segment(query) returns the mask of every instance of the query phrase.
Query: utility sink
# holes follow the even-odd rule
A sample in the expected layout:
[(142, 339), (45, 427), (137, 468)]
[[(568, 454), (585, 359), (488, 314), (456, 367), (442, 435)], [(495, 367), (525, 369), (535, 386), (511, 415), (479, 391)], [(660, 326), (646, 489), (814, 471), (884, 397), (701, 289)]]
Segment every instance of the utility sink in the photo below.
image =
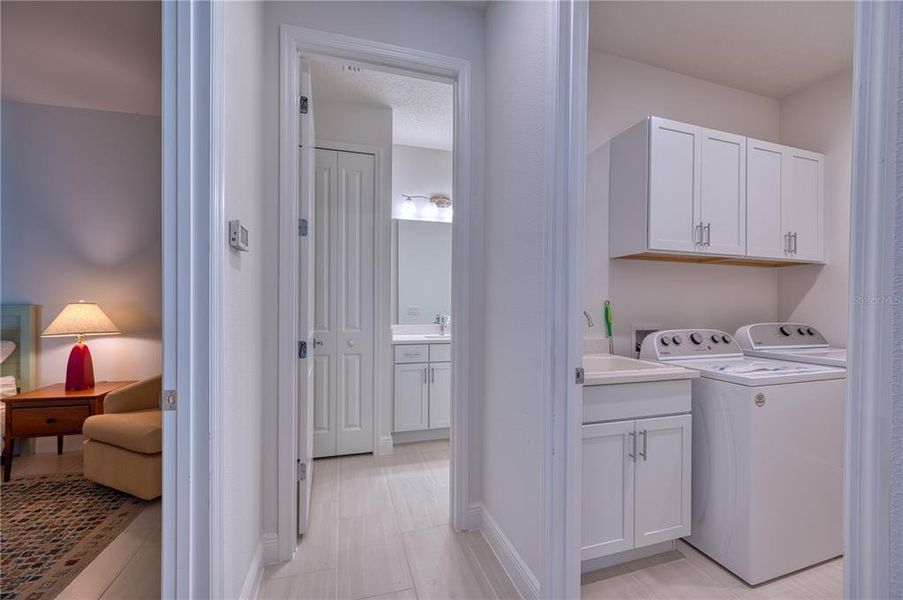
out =
[(687, 379), (699, 377), (697, 371), (676, 366), (619, 356), (599, 354), (600, 355), (584, 355), (583, 359), (584, 377), (584, 386), (604, 385)]

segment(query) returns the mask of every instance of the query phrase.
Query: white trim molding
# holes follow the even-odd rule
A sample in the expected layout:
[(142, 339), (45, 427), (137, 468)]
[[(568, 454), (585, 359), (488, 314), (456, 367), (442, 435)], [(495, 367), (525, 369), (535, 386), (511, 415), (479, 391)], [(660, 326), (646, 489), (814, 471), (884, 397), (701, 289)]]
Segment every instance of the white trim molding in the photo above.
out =
[(549, 354), (544, 363), (544, 397), (548, 398), (544, 412), (543, 484), (547, 494), (542, 517), (543, 560), (541, 577), (543, 598), (580, 598), (581, 494), (580, 480), (581, 466), (581, 426), (583, 391), (576, 381), (576, 369), (582, 363), (583, 234), (586, 158), (586, 109), (588, 62), (588, 4), (580, 0), (565, 0), (560, 2), (549, 2), (547, 29), (546, 149), (547, 215), (545, 278), (547, 282), (545, 344)]
[(900, 202), (898, 148), (900, 141), (899, 103), (900, 99), (900, 5), (896, 2), (864, 2), (856, 3), (853, 117), (854, 122), (851, 229), (850, 288), (851, 300), (847, 403), (847, 446), (846, 450), (844, 598), (899, 598), (903, 589), (892, 590), (891, 507), (895, 482), (898, 504), (903, 484), (891, 471), (894, 401), (900, 404), (900, 330), (902, 317), (894, 281), (903, 275), (903, 230), (895, 231), (895, 222), (900, 223)]
[[(239, 598), (244, 599), (254, 599), (258, 597), (263, 580), (265, 571), (264, 567), (265, 545), (266, 541), (263, 535), (258, 543), (245, 576), (241, 592)], [(225, 596), (210, 596), (216, 598), (222, 598)]]
[[(297, 256), (295, 240), (298, 180), (297, 166), (298, 127), (295, 103), (299, 88), (300, 59), (352, 60), (383, 71), (400, 73), (453, 84), (455, 89), (454, 174), (455, 218), (453, 224), (453, 286), (452, 311), (456, 321), (455, 340), (452, 349), (451, 465), (450, 474), (451, 514), (452, 525), (458, 529), (473, 529), (470, 507), (470, 402), (479, 397), (479, 387), (473, 383), (470, 360), (473, 271), (471, 253), (472, 233), (478, 225), (473, 222), (472, 197), (480, 192), (471, 176), (471, 69), (469, 61), (408, 48), (283, 24), (280, 28), (280, 79), (279, 276), (278, 317), (279, 321), (277, 393), (278, 397), (277, 480), (277, 505), (278, 561), (291, 559), (297, 541), (295, 521), (294, 486), (297, 410), (297, 395), (295, 346), (297, 338)], [(392, 392), (383, 383), (378, 391), (377, 406)], [(378, 333), (377, 343), (388, 343), (389, 328)], [(381, 242), (389, 257), (391, 238), (387, 231)], [(383, 439), (376, 437), (373, 444), (380, 450), (389, 448)], [(376, 308), (390, 318), (388, 296), (384, 305)], [(389, 368), (378, 361), (377, 368)], [(375, 418), (375, 431), (380, 427)]]
[(163, 411), (163, 490), (161, 595), (168, 598), (219, 597), (223, 585), (222, 544), (222, 465), (219, 459), (221, 412), (209, 398), (220, 396), (222, 365), (222, 289), (225, 246), (223, 191), (223, 6), (203, 1), (162, 4), (163, 91), (162, 96), (163, 388), (176, 391), (176, 410)]
[(509, 578), (517, 589), (523, 599), (540, 599), (540, 583), (536, 576), (530, 569), (490, 512), (484, 505), (478, 503), (474, 505), (475, 515), (479, 520), (481, 532), (498, 559)]

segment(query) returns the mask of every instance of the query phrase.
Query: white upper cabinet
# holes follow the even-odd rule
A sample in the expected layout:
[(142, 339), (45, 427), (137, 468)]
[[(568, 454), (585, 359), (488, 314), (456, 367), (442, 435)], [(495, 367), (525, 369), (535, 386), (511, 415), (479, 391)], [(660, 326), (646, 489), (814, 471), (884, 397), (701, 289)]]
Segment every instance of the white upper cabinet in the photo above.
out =
[(789, 247), (791, 256), (794, 260), (809, 261), (822, 261), (824, 256), (823, 247), (823, 174), (824, 156), (815, 153), (787, 147), (784, 160), (787, 164), (787, 194), (783, 195), (781, 211), (782, 226), (789, 234)]
[(700, 161), (702, 128), (658, 118), (652, 118), (650, 135), (649, 202), (649, 247), (658, 250), (692, 252), (697, 249), (696, 226), (700, 200)]
[(780, 259), (788, 258), (788, 238), (781, 224), (783, 180), (784, 172), (784, 147), (776, 144), (749, 139), (747, 147), (747, 251), (749, 256)]
[(743, 136), (651, 116), (615, 137), (611, 143), (609, 205), (610, 257), (677, 258), (703, 262), (743, 261), (798, 262), (819, 262), (823, 260), (823, 155), (747, 138)]
[(753, 257), (774, 258), (802, 262), (821, 262), (824, 256), (823, 228), (824, 224), (823, 189), (823, 155), (790, 147), (748, 139), (748, 254)]
[(700, 214), (700, 230), (699, 247), (703, 252), (723, 255), (742, 256), (746, 254), (747, 169), (746, 160), (746, 137), (708, 129), (702, 129)]

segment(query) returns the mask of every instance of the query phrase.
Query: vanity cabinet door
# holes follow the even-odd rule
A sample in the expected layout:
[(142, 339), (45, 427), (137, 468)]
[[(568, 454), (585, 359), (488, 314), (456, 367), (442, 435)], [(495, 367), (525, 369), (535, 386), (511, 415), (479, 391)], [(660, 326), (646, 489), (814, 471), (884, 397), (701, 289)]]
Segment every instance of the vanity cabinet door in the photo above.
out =
[(395, 366), (394, 397), (394, 432), (425, 430), (429, 427), (429, 365), (425, 363), (399, 364)]
[(430, 363), (429, 410), (429, 429), (446, 428), (450, 426), (451, 380), (451, 363)]
[(631, 549), (634, 544), (634, 481), (635, 421), (582, 425), (582, 540), (581, 560), (596, 558)]
[(636, 420), (637, 447), (636, 458), (635, 547), (641, 547), (690, 535), (691, 502), (691, 415)]
[(653, 250), (699, 252), (700, 165), (701, 161), (702, 131), (700, 127), (653, 117), (650, 124), (650, 152), (648, 226), (648, 247)]

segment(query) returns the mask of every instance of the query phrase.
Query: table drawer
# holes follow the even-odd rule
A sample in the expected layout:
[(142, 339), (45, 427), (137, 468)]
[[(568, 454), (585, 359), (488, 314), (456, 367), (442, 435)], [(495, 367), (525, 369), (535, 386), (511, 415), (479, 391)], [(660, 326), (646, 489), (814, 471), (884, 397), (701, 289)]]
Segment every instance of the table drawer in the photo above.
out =
[(426, 344), (399, 344), (395, 346), (394, 356), (396, 364), (403, 363), (417, 363), (429, 361), (429, 346)]
[(9, 410), (7, 416), (11, 421), (11, 432), (12, 436), (35, 435), (72, 434), (80, 434), (84, 420), (91, 414), (89, 406), (81, 405), (49, 408), (21, 408)]

